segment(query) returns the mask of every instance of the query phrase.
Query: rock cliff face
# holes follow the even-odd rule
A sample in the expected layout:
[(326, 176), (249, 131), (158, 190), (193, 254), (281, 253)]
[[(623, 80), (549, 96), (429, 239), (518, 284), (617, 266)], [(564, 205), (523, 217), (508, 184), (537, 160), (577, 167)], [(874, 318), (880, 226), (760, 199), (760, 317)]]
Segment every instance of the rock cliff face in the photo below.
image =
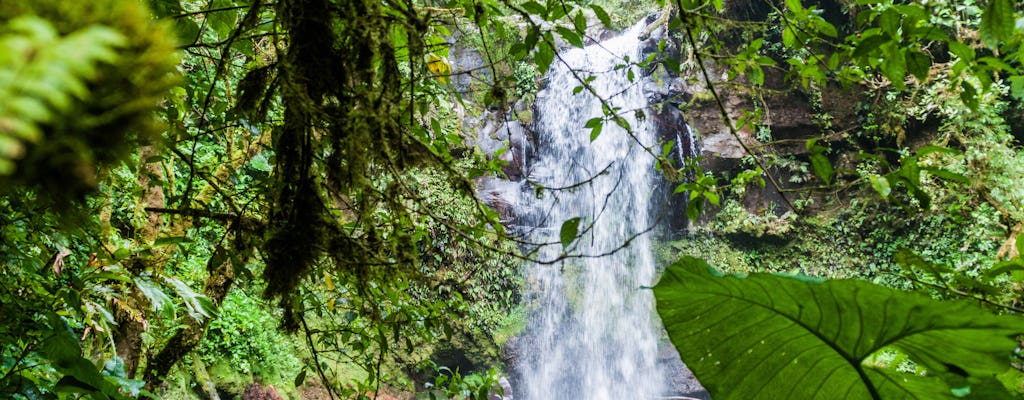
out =
[[(703, 168), (721, 176), (729, 176), (747, 167), (742, 164), (748, 150), (806, 162), (806, 140), (823, 136), (822, 121), (815, 120), (815, 115), (830, 114), (829, 132), (842, 132), (851, 128), (855, 121), (857, 93), (836, 88), (826, 88), (815, 98), (811, 98), (785, 81), (780, 73), (767, 70), (765, 86), (755, 89), (743, 80), (729, 81), (722, 67), (712, 64), (705, 65), (720, 97), (714, 97), (683, 44), (676, 41), (679, 36), (667, 31), (664, 18), (655, 13), (647, 18), (646, 40), (641, 44), (643, 59), (652, 56), (655, 61), (638, 79), (650, 104), (643, 113), (656, 124), (662, 141), (674, 143), (670, 156), (676, 160), (699, 155)], [(513, 222), (516, 217), (509, 212), (520, 196), (511, 189), (528, 177), (530, 160), (536, 145), (530, 124), (512, 120), (511, 111), (491, 110), (479, 117), (467, 120), (466, 131), (473, 133), (472, 141), (489, 156), (500, 158), (507, 163), (503, 169), (505, 177), (484, 179), (479, 182), (481, 197), (502, 214), (503, 221)], [(780, 214), (787, 210), (778, 191), (769, 184), (765, 189), (752, 187), (745, 193), (744, 206), (750, 211), (775, 210)], [(665, 219), (671, 230), (680, 230), (686, 227), (684, 195), (673, 195), (666, 184), (657, 194), (667, 202)], [(468, 49), (460, 49), (452, 63), (469, 69), (474, 67), (476, 58)], [(683, 73), (671, 73), (660, 61), (668, 58), (684, 61)], [(733, 122), (751, 120), (750, 115), (759, 115), (752, 123), (739, 126), (734, 134), (723, 119), (722, 108)], [(776, 168), (767, 171), (789, 186), (791, 172)], [(607, 36), (607, 32), (594, 32), (595, 37)], [(825, 135), (824, 141), (841, 139)]]
[[(824, 88), (814, 99), (786, 82), (780, 72), (766, 70), (766, 81), (763, 87), (754, 88), (747, 81), (740, 79), (730, 81), (724, 69), (712, 63), (704, 65), (719, 97), (715, 98), (696, 63), (685, 50), (685, 45), (673, 41), (678, 35), (668, 34), (662, 27), (653, 27), (643, 48), (657, 60), (670, 56), (684, 64), (682, 73), (673, 73), (663, 65), (652, 66), (643, 80), (653, 116), (665, 140), (678, 140), (683, 129), (693, 130), (701, 166), (719, 176), (730, 176), (744, 169), (743, 161), (750, 150), (760, 155), (767, 154), (807, 162), (806, 141), (813, 138), (822, 138), (825, 142), (841, 139), (841, 135), (827, 135), (823, 126), (826, 122), (817, 120), (815, 116), (828, 114), (832, 117), (827, 121), (829, 132), (843, 132), (852, 128), (856, 120), (857, 92), (835, 88)], [(751, 212), (774, 208), (780, 214), (787, 210), (778, 191), (769, 184), (765, 189), (751, 187), (745, 194), (744, 205)], [(771, 167), (768, 172), (790, 189), (790, 171)], [(723, 118), (723, 111), (737, 127), (734, 133)], [(657, 52), (661, 41), (663, 50)], [(753, 122), (741, 125), (744, 120)]]

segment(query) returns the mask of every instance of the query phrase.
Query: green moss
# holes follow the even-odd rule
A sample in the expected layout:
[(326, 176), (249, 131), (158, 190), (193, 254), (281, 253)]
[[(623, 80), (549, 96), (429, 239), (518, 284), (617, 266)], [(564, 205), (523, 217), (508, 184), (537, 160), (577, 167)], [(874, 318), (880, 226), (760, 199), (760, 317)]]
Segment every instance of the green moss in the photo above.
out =
[(908, 249), (933, 262), (948, 265), (964, 274), (976, 276), (994, 263), (1002, 232), (996, 212), (991, 206), (982, 205), (973, 210), (954, 213), (940, 211), (909, 213), (904, 209), (878, 201), (852, 202), (842, 209), (805, 218), (793, 224), (783, 233), (770, 236), (757, 236), (772, 229), (775, 219), (759, 220), (755, 218), (746, 222), (742, 229), (736, 229), (737, 216), (725, 213), (708, 226), (697, 228), (687, 237), (660, 244), (658, 250), (659, 262), (664, 265), (683, 255), (691, 255), (704, 259), (717, 268), (732, 272), (772, 272), (795, 273), (828, 278), (860, 278), (900, 288), (912, 288), (912, 283), (892, 258), (899, 249)]

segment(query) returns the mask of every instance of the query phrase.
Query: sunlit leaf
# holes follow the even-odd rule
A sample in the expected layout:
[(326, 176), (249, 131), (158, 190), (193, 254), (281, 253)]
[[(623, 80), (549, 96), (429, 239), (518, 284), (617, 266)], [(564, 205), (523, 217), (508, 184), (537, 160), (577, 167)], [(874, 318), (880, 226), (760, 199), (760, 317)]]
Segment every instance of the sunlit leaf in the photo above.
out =
[(169, 296), (166, 295), (160, 287), (148, 279), (142, 277), (138, 277), (134, 279), (136, 285), (143, 294), (150, 302), (153, 310), (160, 310), (165, 308), (163, 307), (173, 307)]
[(560, 239), (563, 249), (568, 248), (571, 243), (577, 238), (578, 230), (580, 219), (579, 217), (573, 217), (563, 222), (560, 229)]
[(891, 187), (889, 181), (884, 176), (873, 175), (868, 178), (872, 186), (875, 190), (880, 195), (884, 198), (888, 198), (888, 197), (891, 192)]

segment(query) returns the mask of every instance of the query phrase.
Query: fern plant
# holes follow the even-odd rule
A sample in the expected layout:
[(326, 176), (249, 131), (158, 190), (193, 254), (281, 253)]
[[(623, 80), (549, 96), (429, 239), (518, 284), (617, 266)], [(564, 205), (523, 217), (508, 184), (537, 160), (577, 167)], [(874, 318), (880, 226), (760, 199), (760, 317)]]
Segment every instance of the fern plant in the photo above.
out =
[(0, 175), (11, 175), (15, 169), (15, 162), (24, 154), (26, 143), (36, 143), (44, 139), (41, 125), (55, 122), (56, 117), (71, 109), (74, 101), (89, 96), (88, 82), (96, 77), (100, 63), (114, 64), (118, 59), (117, 47), (125, 45), (126, 39), (115, 30), (105, 26), (93, 25), (62, 37), (49, 21), (33, 16), (23, 16), (11, 20), (0, 29), (0, 98), (5, 99), (0, 104)]

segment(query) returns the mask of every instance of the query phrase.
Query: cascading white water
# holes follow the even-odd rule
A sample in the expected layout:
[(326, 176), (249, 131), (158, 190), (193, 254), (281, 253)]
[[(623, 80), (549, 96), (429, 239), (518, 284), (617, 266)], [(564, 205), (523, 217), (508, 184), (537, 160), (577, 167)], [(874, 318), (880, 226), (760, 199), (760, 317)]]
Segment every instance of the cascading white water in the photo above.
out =
[[(531, 265), (528, 274), (528, 305), (531, 312), (526, 334), (529, 339), (517, 371), (521, 381), (515, 395), (530, 400), (565, 399), (609, 400), (655, 398), (662, 395), (665, 385), (657, 361), (659, 331), (654, 313), (652, 292), (644, 287), (654, 285), (655, 265), (648, 232), (654, 222), (649, 210), (655, 182), (654, 159), (644, 148), (654, 148), (657, 140), (653, 125), (634, 113), (647, 107), (640, 81), (641, 72), (627, 65), (627, 59), (637, 61), (641, 24), (616, 38), (559, 55), (569, 66), (556, 61), (547, 75), (548, 87), (537, 96), (536, 154), (529, 172), (530, 182), (542, 188), (534, 200), (517, 205), (521, 224), (537, 227), (531, 240), (550, 244), (540, 247), (536, 256), (542, 260), (556, 259), (563, 251), (558, 234), (563, 221), (580, 216), (580, 237), (569, 247), (569, 253), (583, 256), (552, 263)], [(575, 70), (580, 78), (596, 77), (588, 84), (632, 126), (632, 135), (612, 121), (605, 121), (601, 135), (591, 143), (590, 129), (583, 126), (591, 118), (603, 116), (601, 101), (585, 91), (574, 95), (574, 88), (581, 85), (571, 70)], [(628, 79), (632, 68), (636, 83)]]

